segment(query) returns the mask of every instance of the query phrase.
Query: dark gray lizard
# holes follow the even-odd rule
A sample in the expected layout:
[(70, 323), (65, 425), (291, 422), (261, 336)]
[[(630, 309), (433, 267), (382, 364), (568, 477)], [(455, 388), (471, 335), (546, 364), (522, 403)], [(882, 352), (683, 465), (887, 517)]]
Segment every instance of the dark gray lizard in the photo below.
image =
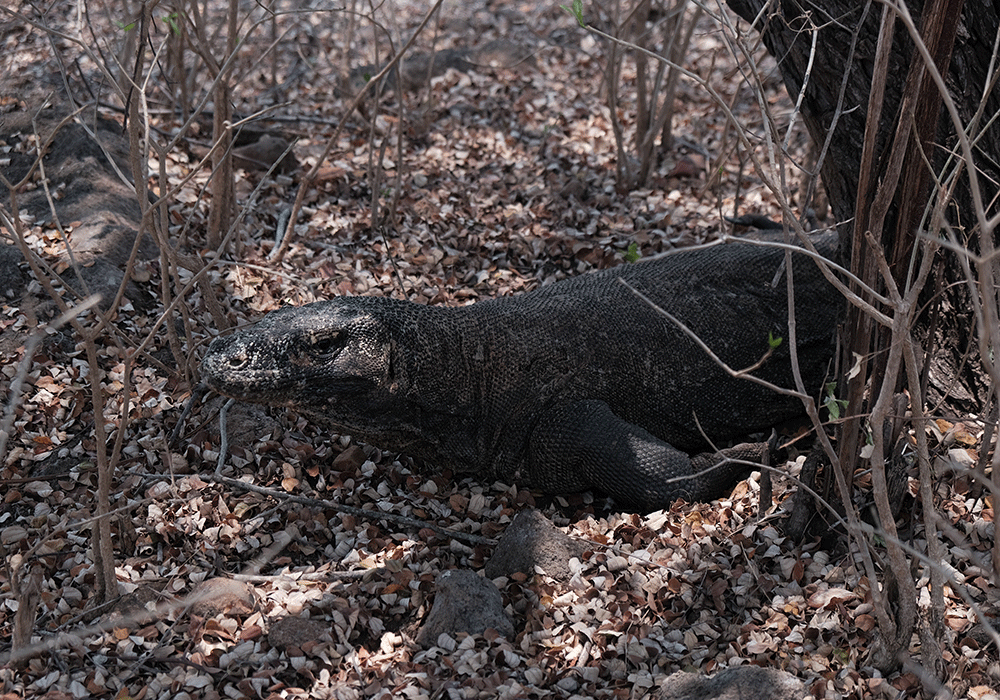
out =
[[(513, 297), (493, 299), (458, 308), (433, 307), (388, 298), (346, 297), (273, 311), (251, 328), (213, 341), (201, 365), (206, 384), (226, 396), (274, 406), (286, 406), (376, 446), (408, 454), (429, 465), (560, 494), (593, 489), (609, 494), (624, 508), (647, 511), (669, 506), (677, 497), (710, 501), (749, 469), (727, 460), (715, 470), (697, 472), (720, 461), (716, 454), (686, 454), (741, 437), (804, 413), (801, 401), (726, 372), (672, 322), (657, 312), (619, 281), (623, 279), (696, 333), (730, 367), (739, 371), (758, 363), (769, 351), (769, 337), (784, 340), (753, 374), (778, 386), (794, 388), (788, 349), (787, 300), (784, 277), (772, 285), (785, 257), (782, 250), (735, 241), (580, 276)], [(807, 389), (818, 392), (827, 370), (842, 299), (804, 252), (793, 253), (799, 366)], [(728, 457), (758, 460), (766, 446), (746, 443), (723, 452)], [(816, 241), (824, 255), (832, 256), (835, 240), (828, 235)]]

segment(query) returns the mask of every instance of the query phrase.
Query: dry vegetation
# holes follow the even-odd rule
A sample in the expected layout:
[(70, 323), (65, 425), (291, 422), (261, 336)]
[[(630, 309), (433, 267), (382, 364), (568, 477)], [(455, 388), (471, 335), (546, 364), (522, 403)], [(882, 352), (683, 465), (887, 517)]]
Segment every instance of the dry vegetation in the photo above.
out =
[[(0, 472), (5, 499), (0, 521), (0, 652), (28, 649), (22, 662), (4, 667), (0, 697), (640, 697), (678, 668), (708, 672), (741, 662), (785, 669), (802, 678), (815, 698), (916, 697), (927, 678), (911, 665), (883, 680), (866, 659), (874, 625), (870, 582), (851, 551), (832, 539), (794, 543), (780, 535), (781, 503), (795, 483), (780, 479), (768, 513), (757, 510), (757, 476), (717, 503), (684, 505), (645, 517), (615, 512), (589, 495), (550, 499), (509, 486), (423, 474), (405, 459), (353, 444), (287, 413), (233, 408), (223, 447), (217, 398), (201, 399), (183, 422), (203, 347), (215, 334), (274, 308), (344, 294), (392, 295), (432, 304), (463, 304), (621, 262), (717, 236), (725, 214), (801, 212), (807, 139), (793, 124), (784, 156), (774, 159), (774, 140), (785, 141), (793, 105), (751, 33), (743, 37), (760, 71), (738, 64), (713, 8), (695, 26), (677, 85), (672, 145), (662, 148), (642, 188), (623, 188), (603, 71), (608, 45), (555, 3), (442, 4), (410, 49), (426, 52), (508, 40), (531, 50), (517, 65), (446, 71), (399, 97), (390, 86), (352, 108), (350, 69), (383, 61), (410, 38), (430, 7), (403, 3), (348, 7), (277, 2), (156, 5), (145, 25), (111, 3), (16, 4), (2, 20), (4, 111), (64, 115), (80, 104), (79, 122), (93, 124), (95, 108), (149, 151), (127, 165), (147, 183), (153, 206), (142, 227), (160, 247), (124, 266), (132, 281), (110, 312), (108, 298), (69, 323), (38, 278), (0, 307), (5, 392), (14, 420)], [(565, 584), (541, 574), (498, 581), (517, 633), (511, 640), (487, 632), (421, 650), (409, 638), (428, 610), (436, 572), (453, 567), (480, 569), (514, 513), (535, 504), (569, 533), (594, 545)], [(996, 615), (996, 581), (986, 557), (993, 540), (993, 506), (967, 485), (947, 479), (933, 485), (949, 524), (946, 684), (957, 695), (996, 697), (1000, 676), (993, 633), (976, 614)], [(1, 204), (6, 242), (22, 236), (57, 298), (78, 303), (54, 273), (73, 270), (64, 253), (76, 222), (18, 214), (18, 196), (42, 186), (41, 174)], [(234, 179), (226, 176), (227, 123), (291, 143), (298, 165), (279, 173), (237, 159)], [(945, 464), (975, 464), (982, 428), (938, 421), (931, 436)], [(219, 576), (238, 580), (225, 604), (147, 611)], [(624, 60), (616, 116), (627, 137), (635, 123), (635, 63)], [(287, 643), (274, 634), (276, 622), (290, 615), (322, 622)], [(33, 152), (40, 140), (28, 129), (0, 144), (0, 156)], [(607, 31), (612, 14), (585, 5), (587, 21)], [(416, 528), (371, 513), (392, 513), (426, 525)], [(922, 591), (930, 568), (915, 559)], [(918, 522), (900, 536), (919, 544)], [(271, 489), (250, 492), (234, 479)]]

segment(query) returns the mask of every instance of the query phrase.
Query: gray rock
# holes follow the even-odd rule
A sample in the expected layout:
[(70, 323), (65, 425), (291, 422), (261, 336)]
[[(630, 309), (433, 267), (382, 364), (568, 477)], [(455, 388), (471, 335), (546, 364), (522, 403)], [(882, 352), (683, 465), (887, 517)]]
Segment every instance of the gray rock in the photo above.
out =
[(589, 547), (586, 543), (573, 539), (558, 529), (540, 512), (532, 509), (520, 512), (505, 531), (485, 567), (486, 577), (491, 579), (520, 572), (529, 575), (535, 574), (535, 567), (539, 567), (549, 576), (558, 580), (567, 580), (570, 576), (569, 559), (580, 558)]
[(126, 627), (130, 629), (135, 629), (158, 618), (161, 614), (155, 610), (157, 604), (170, 598), (150, 586), (140, 586), (134, 591), (120, 597), (111, 608), (108, 618), (113, 621), (116, 627)]
[(514, 631), (513, 625), (504, 611), (502, 597), (492, 582), (468, 570), (447, 570), (438, 575), (435, 584), (435, 599), (431, 611), (416, 637), (417, 643), (424, 647), (435, 646), (441, 633), (455, 638), (459, 633), (478, 634), (491, 627), (507, 638), (512, 638)]
[(660, 700), (802, 700), (808, 693), (801, 680), (784, 671), (753, 666), (741, 666), (728, 668), (710, 677), (688, 672), (676, 672), (663, 681), (656, 697)]
[(205, 580), (196, 586), (188, 597), (191, 607), (191, 613), (200, 617), (212, 617), (222, 613), (247, 614), (254, 609), (256, 602), (253, 590), (248, 584), (228, 578), (218, 577)]
[(0, 296), (9, 299), (15, 299), (23, 294), (28, 279), (21, 269), (20, 264), (24, 259), (18, 247), (0, 241)]
[(267, 637), (269, 644), (273, 647), (284, 651), (291, 647), (300, 648), (306, 644), (311, 642), (332, 641), (332, 634), (330, 624), (321, 621), (303, 618), (291, 617), (285, 617), (271, 624)]
[[(237, 449), (252, 450), (259, 441), (278, 434), (281, 427), (279, 421), (270, 416), (266, 408), (251, 404), (236, 402), (228, 408), (226, 415), (226, 433), (230, 450)], [(205, 411), (210, 415), (222, 409), (227, 400), (223, 397), (214, 397), (206, 403)], [(213, 427), (217, 429), (219, 425), (217, 421)]]

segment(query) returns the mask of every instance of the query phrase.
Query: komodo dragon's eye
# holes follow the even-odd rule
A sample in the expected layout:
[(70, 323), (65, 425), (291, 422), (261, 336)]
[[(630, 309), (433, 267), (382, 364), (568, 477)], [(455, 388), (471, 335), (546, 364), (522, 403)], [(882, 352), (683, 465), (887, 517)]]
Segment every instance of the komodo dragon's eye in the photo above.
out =
[(311, 354), (327, 358), (337, 355), (343, 348), (346, 342), (345, 334), (339, 332), (335, 332), (314, 338), (310, 350)]
[(228, 364), (231, 369), (242, 369), (247, 363), (249, 359), (249, 355), (245, 352), (240, 352), (240, 353), (232, 355), (228, 358)]

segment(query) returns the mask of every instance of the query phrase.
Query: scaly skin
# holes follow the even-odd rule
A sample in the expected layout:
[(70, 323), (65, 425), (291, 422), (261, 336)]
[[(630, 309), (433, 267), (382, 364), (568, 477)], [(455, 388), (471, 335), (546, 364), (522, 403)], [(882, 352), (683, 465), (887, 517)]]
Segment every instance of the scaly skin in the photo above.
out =
[[(751, 367), (767, 354), (769, 336), (785, 339), (754, 375), (779, 386), (794, 388), (789, 357), (785, 277), (772, 284), (785, 256), (782, 250), (735, 242), (584, 275), (514, 297), (494, 299), (459, 308), (432, 307), (383, 298), (341, 298), (273, 312), (250, 329), (214, 340), (201, 366), (205, 381), (222, 394), (247, 401), (288, 407), (381, 448), (403, 452), (431, 466), (477, 475), (481, 480), (515, 482), (557, 494), (597, 488), (626, 508), (647, 511), (670, 506), (674, 499), (711, 500), (747, 471), (747, 466), (728, 462), (704, 474), (699, 471), (717, 461), (714, 455), (688, 455), (730, 441), (803, 414), (801, 402), (750, 381), (730, 376), (684, 333), (619, 282), (620, 277), (686, 325), (734, 370)], [(799, 362), (807, 390), (817, 393), (826, 373), (842, 299), (805, 254), (793, 254)], [(766, 446), (753, 442), (723, 451), (723, 456), (758, 461)], [(835, 240), (829, 235), (815, 241), (825, 255), (832, 256)]]

